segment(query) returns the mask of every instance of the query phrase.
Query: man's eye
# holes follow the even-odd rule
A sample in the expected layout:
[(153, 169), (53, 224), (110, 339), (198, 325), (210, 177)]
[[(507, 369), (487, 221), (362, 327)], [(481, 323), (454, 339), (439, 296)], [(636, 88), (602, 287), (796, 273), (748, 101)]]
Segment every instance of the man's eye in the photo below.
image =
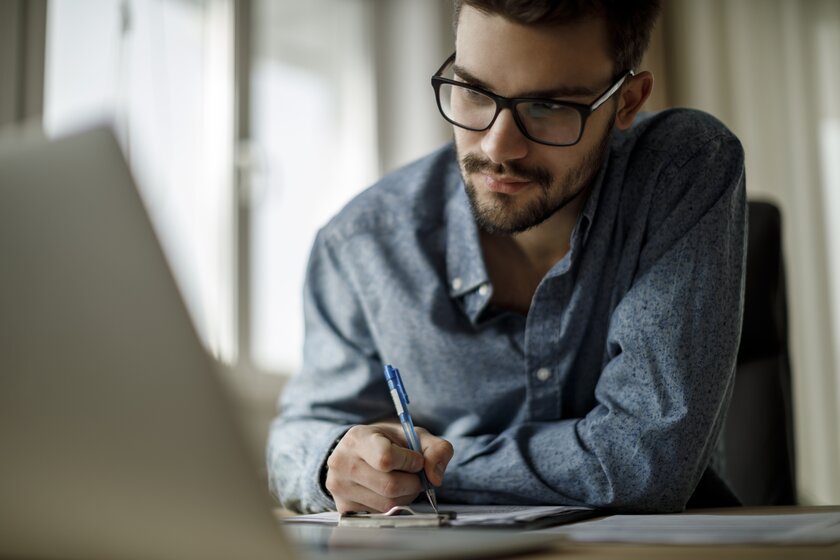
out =
[(527, 114), (531, 117), (535, 118), (550, 117), (556, 114), (564, 109), (564, 106), (548, 102), (533, 102), (527, 104)]
[(493, 103), (493, 101), (485, 95), (476, 91), (466, 88), (460, 88), (461, 92), (461, 97), (466, 101), (473, 104), (484, 104)]

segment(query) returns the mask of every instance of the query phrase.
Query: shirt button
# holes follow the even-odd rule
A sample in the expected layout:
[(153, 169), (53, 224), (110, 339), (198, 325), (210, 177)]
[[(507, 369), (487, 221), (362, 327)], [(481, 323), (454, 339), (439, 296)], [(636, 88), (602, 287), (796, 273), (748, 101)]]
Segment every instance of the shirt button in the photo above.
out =
[(479, 295), (484, 296), (488, 295), (489, 290), (489, 286), (485, 283), (480, 286), (478, 291)]
[(536, 375), (537, 379), (544, 382), (548, 380), (551, 376), (551, 371), (547, 368), (544, 367), (537, 370)]
[(463, 283), (462, 279), (459, 277), (457, 277), (452, 280), (452, 287), (454, 290), (458, 290), (462, 287)]

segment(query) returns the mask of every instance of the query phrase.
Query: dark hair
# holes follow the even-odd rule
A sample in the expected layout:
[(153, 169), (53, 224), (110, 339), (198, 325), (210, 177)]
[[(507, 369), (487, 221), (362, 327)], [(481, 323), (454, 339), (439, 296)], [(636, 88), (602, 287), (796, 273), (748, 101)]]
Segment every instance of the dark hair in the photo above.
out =
[(496, 14), (519, 24), (547, 26), (578, 21), (590, 17), (602, 19), (606, 22), (608, 36), (611, 42), (610, 46), (616, 73), (637, 68), (648, 45), (651, 33), (660, 10), (659, 0), (454, 0), (454, 23), (456, 30), (461, 9), (466, 5), (488, 14)]

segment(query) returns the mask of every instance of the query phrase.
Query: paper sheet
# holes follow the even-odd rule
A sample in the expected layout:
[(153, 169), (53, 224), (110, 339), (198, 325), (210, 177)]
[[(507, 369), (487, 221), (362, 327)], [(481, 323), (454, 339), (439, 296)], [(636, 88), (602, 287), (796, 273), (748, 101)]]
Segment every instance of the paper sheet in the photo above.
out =
[[(457, 515), (455, 519), (450, 522), (451, 526), (506, 526), (526, 528), (534, 524), (563, 523), (593, 514), (591, 508), (564, 506), (505, 506), (463, 505), (441, 504), (440, 511), (455, 511)], [(281, 518), (286, 522), (302, 522), (328, 524), (337, 524), (339, 519), (338, 512), (326, 512), (315, 514), (287, 517)], [(416, 503), (411, 506), (415, 511), (427, 513), (432, 511), (430, 505)]]
[[(465, 526), (505, 526), (526, 528), (547, 518), (558, 517), (552, 521), (562, 525), (538, 531), (565, 535), (571, 539), (584, 542), (610, 542), (664, 544), (805, 544), (822, 545), (840, 542), (840, 512), (749, 515), (728, 514), (722, 515), (693, 514), (647, 515), (613, 515), (600, 520), (563, 524), (595, 512), (589, 509), (562, 506), (482, 506), (443, 504), (440, 509), (457, 511), (457, 518), (452, 525)], [(286, 521), (337, 525), (339, 516), (336, 512), (323, 513), (282, 518)], [(419, 511), (432, 510), (427, 506), (414, 503), (413, 508)]]
[[(549, 522), (554, 523), (563, 523), (567, 520), (577, 519), (594, 513), (591, 508), (566, 506), (536, 506), (484, 505), (442, 505), (440, 510), (454, 510), (458, 516), (450, 522), (451, 526), (517, 526), (521, 525), (526, 526), (535, 523)], [(423, 512), (431, 511), (430, 507), (425, 504), (419, 505), (414, 504), (414, 509)]]
[(746, 515), (727, 514), (723, 515), (689, 514), (667, 515), (615, 515), (603, 519), (547, 529), (541, 531), (567, 535), (570, 539), (579, 541), (666, 544), (824, 544), (840, 542), (840, 512), (821, 513)]

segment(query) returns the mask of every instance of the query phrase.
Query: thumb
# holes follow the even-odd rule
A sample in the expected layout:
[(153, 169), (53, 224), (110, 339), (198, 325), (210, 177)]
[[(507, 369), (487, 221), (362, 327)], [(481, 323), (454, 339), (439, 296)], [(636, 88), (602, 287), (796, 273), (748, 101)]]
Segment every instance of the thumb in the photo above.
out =
[(454, 448), (450, 442), (441, 438), (432, 437), (431, 441), (425, 442), (424, 448), (425, 468), (426, 474), (431, 483), (439, 487), (443, 482), (445, 471), (454, 454)]

